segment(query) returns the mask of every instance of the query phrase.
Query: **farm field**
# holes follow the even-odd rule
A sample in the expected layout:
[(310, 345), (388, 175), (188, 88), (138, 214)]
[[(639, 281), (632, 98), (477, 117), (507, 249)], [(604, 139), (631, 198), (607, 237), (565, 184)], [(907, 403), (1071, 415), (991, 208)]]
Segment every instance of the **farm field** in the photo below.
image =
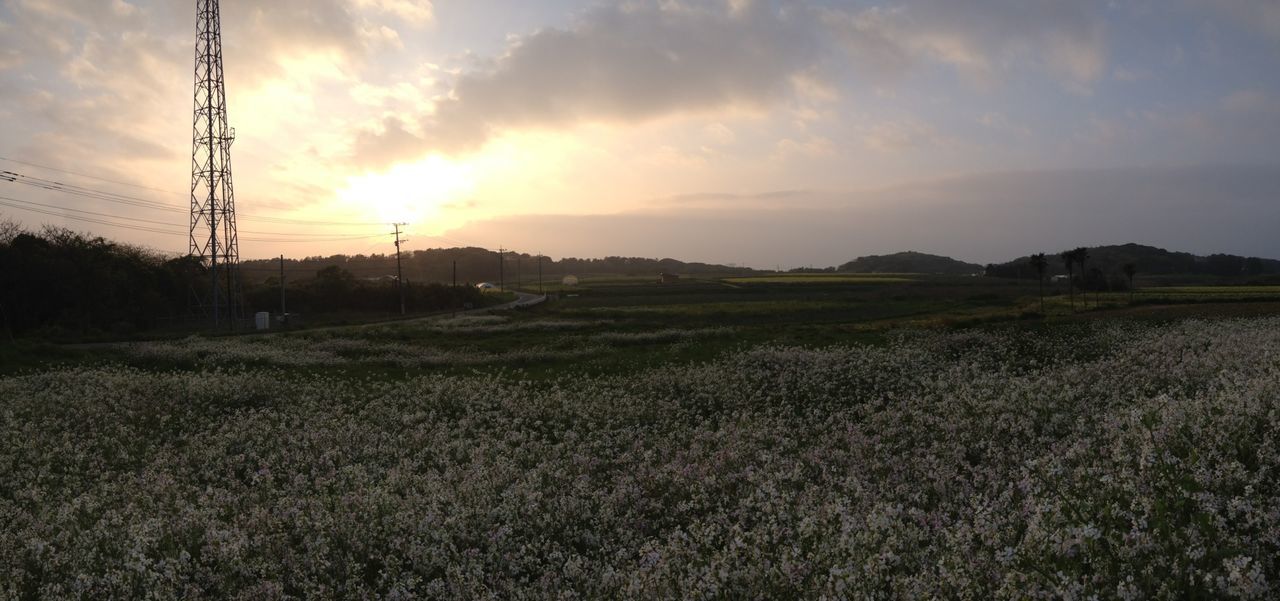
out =
[(915, 277), (911, 274), (805, 274), (785, 275), (781, 274), (774, 276), (761, 276), (726, 278), (722, 281), (731, 283), (746, 284), (789, 284), (840, 283), (846, 284), (857, 283), (877, 284), (882, 283), (901, 283), (913, 281)]
[(128, 597), (241, 598), (367, 597), (412, 598), (1269, 598), (1280, 594), (1280, 479), (1280, 302), (1202, 287), (1171, 305), (1155, 302), (1166, 288), (1088, 298), (1051, 295), (1041, 307), (1035, 286), (980, 278), (892, 277), (871, 283), (841, 279), (707, 278), (663, 286), (629, 277), (585, 282), (573, 294), (526, 311), (239, 336), (204, 336), (70, 348), (35, 345), (6, 350), (0, 384), (0, 598)]

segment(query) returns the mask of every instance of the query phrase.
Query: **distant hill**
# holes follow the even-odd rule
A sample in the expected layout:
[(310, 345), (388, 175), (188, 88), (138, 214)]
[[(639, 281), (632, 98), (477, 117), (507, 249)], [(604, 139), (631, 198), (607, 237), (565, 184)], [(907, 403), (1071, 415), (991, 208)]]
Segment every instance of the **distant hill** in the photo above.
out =
[[(1203, 256), (1132, 243), (1089, 248), (1089, 265), (1098, 267), (1108, 273), (1117, 272), (1127, 263), (1133, 263), (1141, 275), (1211, 275), (1224, 276), (1259, 275), (1280, 273), (1280, 261), (1269, 259), (1223, 254)], [(1030, 256), (1024, 256), (1005, 263), (988, 265), (985, 273), (996, 277), (1031, 278), (1035, 277), (1028, 264)], [(1046, 252), (1049, 256), (1049, 266), (1046, 275), (1066, 274), (1066, 270), (1058, 252)]]
[[(539, 266), (545, 279), (557, 280), (565, 275), (642, 275), (656, 277), (659, 273), (748, 275), (756, 271), (749, 268), (662, 259), (613, 256), (589, 259), (568, 257), (556, 260), (544, 257), (540, 263), (536, 255), (508, 251), (501, 262), (496, 253), (488, 249), (468, 247), (419, 250), (403, 253), (401, 268), (406, 281), (424, 283), (436, 282), (447, 283), (453, 281), (455, 264), (458, 284), (505, 280), (537, 281)], [(302, 259), (285, 259), (283, 267), (288, 281), (314, 278), (317, 271), (334, 264), (360, 279), (374, 279), (392, 277), (397, 273), (395, 254), (310, 256)], [(243, 260), (241, 264), (247, 282), (258, 283), (278, 276), (281, 266), (279, 259)]]
[(983, 266), (976, 264), (968, 263), (947, 257), (911, 251), (884, 255), (863, 256), (839, 266), (837, 270), (841, 272), (862, 273), (917, 273), (959, 275), (968, 275), (983, 272)]

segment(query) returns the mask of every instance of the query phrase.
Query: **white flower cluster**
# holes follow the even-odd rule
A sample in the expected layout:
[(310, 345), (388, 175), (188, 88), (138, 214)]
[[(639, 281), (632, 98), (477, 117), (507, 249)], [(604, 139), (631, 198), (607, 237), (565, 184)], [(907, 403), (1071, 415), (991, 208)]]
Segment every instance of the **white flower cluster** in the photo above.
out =
[(720, 336), (732, 334), (734, 330), (729, 327), (714, 327), (689, 329), (669, 328), (651, 331), (625, 332), (604, 332), (590, 336), (590, 341), (617, 345), (665, 343), (670, 342), (681, 342), (709, 336)]
[(446, 366), (474, 366), (501, 363), (525, 363), (584, 357), (599, 353), (604, 349), (599, 345), (556, 345), (562, 348), (535, 347), (515, 347), (496, 353), (473, 350), (444, 349), (403, 342), (385, 342), (367, 338), (350, 338), (331, 336), (275, 336), (206, 338), (195, 336), (176, 341), (123, 343), (114, 347), (118, 353), (134, 359), (204, 365), (228, 366), (278, 366), (301, 367), (336, 366), (363, 364), (407, 367)]
[(430, 332), (452, 334), (483, 334), (528, 331), (553, 332), (592, 328), (612, 324), (612, 320), (562, 319), (545, 318), (517, 320), (498, 315), (466, 315), (444, 319), (436, 319), (361, 326), (352, 329), (354, 333), (362, 337), (380, 337), (384, 336), (397, 337), (415, 333)]
[[(423, 377), (392, 381), (269, 369), (154, 372), (125, 368), (64, 368), (0, 381), (0, 598), (87, 598), (780, 598), (1159, 599), (1280, 597), (1280, 318), (1102, 325), (1072, 331), (913, 333), (882, 347), (812, 349), (760, 347), (700, 365), (667, 366), (642, 373), (546, 381), (510, 381), (499, 376)], [(281, 353), (340, 353), (341, 348), (300, 346)]]

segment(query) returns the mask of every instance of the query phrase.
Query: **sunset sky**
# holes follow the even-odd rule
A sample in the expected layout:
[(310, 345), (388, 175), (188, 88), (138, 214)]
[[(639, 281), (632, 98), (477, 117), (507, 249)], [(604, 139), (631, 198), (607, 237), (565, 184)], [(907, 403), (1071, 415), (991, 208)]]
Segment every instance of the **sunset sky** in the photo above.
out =
[[(837, 1), (687, 0), (609, 2), (453, 0), (223, 0), (223, 35), (242, 257), (392, 252), (389, 221), (409, 222), (409, 249), (469, 244), (562, 256), (632, 255), (782, 267), (837, 264), (861, 255), (917, 249), (984, 263), (1071, 246), (1136, 242), (1195, 252), (1280, 256), (1280, 3), (1273, 0), (936, 0)], [(107, 214), (160, 232), (125, 229), (0, 206), (0, 216), (35, 225), (64, 225), (172, 252), (185, 252), (190, 174), (194, 0), (0, 0), (0, 158), (1, 169), (174, 205), (170, 211), (106, 202), (0, 181), (0, 195), (13, 204)], [(300, 226), (261, 217), (348, 222), (342, 226)]]

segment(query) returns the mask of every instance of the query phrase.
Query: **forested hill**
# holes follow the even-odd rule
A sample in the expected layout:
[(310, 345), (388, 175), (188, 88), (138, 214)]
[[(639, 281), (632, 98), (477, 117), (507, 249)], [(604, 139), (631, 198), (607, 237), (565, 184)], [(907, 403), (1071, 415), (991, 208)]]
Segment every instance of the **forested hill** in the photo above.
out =
[[(1139, 273), (1147, 275), (1191, 275), (1195, 274), (1225, 276), (1276, 274), (1280, 272), (1280, 261), (1255, 257), (1246, 257), (1228, 254), (1215, 254), (1203, 256), (1132, 243), (1127, 244), (1092, 247), (1088, 248), (1090, 266), (1097, 266), (1105, 271), (1118, 271), (1126, 264), (1133, 264)], [(986, 266), (986, 273), (993, 276), (1035, 278), (1034, 272), (1029, 266), (1029, 255), (1005, 263)], [(1045, 275), (1067, 274), (1066, 268), (1058, 253), (1047, 253), (1049, 265)]]
[(861, 257), (839, 266), (837, 270), (841, 272), (864, 273), (917, 273), (959, 275), (969, 275), (983, 272), (983, 266), (976, 264), (968, 263), (948, 257), (917, 252), (910, 251), (884, 255), (874, 255)]
[[(535, 281), (538, 276), (539, 261), (537, 256), (525, 253), (507, 252), (501, 263), (497, 252), (475, 247), (411, 251), (402, 255), (404, 279), (414, 282), (452, 282), (455, 260), (458, 284), (498, 280), (501, 274), (507, 281)], [(545, 257), (540, 261), (544, 279), (558, 279), (566, 275), (657, 275), (664, 272), (683, 274), (749, 274), (753, 269), (676, 260), (612, 256), (592, 259), (566, 258), (555, 260)], [(334, 264), (362, 279), (387, 277), (396, 275), (396, 258), (394, 254), (375, 254), (371, 255), (338, 255), (284, 260), (285, 278), (313, 277), (317, 271)], [(242, 261), (245, 277), (251, 280), (263, 280), (278, 275), (280, 267), (279, 259)]]

